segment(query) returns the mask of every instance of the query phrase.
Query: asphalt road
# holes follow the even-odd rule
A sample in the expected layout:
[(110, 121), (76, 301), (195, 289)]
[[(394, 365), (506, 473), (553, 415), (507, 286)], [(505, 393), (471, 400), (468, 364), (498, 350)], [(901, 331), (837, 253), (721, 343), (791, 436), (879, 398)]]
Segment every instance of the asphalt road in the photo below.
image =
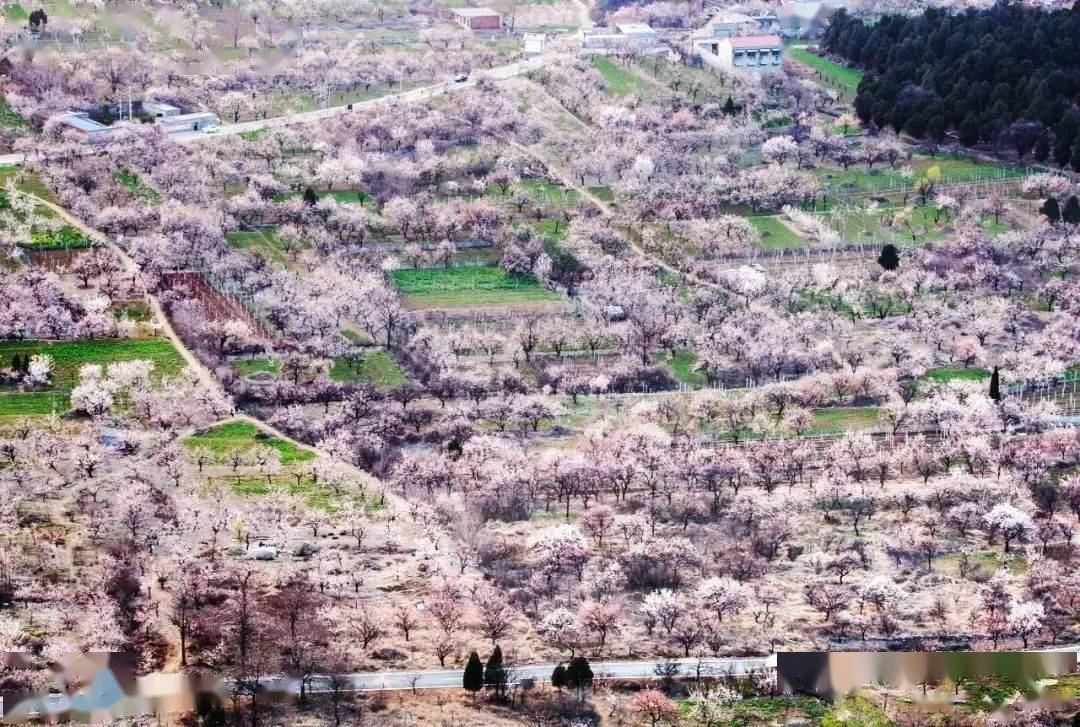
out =
[[(276, 128), (315, 121), (337, 115), (400, 102), (411, 102), (439, 96), (474, 87), (479, 77), (486, 77), (496, 80), (505, 80), (543, 65), (542, 56), (491, 69), (475, 70), (465, 82), (448, 81), (391, 94), (352, 104), (352, 109), (347, 105), (336, 106), (271, 118), (222, 125), (216, 134), (197, 132), (170, 135), (172, 139), (181, 143), (191, 143), (240, 134), (265, 128)], [(0, 166), (19, 164), (25, 159), (22, 153), (0, 155)]]
[[(657, 677), (656, 669), (659, 664), (676, 663), (679, 669), (678, 676), (694, 676), (701, 668), (701, 674), (713, 676), (728, 674), (744, 675), (764, 667), (765, 658), (716, 658), (712, 659), (684, 659), (661, 662), (653, 661), (601, 662), (591, 663), (595, 679), (644, 679)], [(406, 672), (378, 672), (348, 674), (349, 691), (373, 691), (461, 687), (463, 680), (464, 670), (429, 670)], [(514, 683), (530, 677), (536, 682), (549, 682), (555, 664), (521, 666), (513, 669)], [(297, 693), (299, 686), (296, 680), (281, 678), (268, 683), (268, 688), (274, 691)], [(320, 676), (309, 681), (309, 691), (316, 692), (328, 691), (328, 678)]]

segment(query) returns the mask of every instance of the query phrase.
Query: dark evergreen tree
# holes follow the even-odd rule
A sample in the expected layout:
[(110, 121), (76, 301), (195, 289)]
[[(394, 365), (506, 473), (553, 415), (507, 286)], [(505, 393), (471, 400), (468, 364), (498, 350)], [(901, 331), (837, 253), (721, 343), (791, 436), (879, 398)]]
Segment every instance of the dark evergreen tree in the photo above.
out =
[(900, 264), (899, 252), (895, 245), (891, 243), (886, 243), (882, 248), (881, 252), (878, 258), (878, 262), (881, 267), (886, 270), (896, 270)]
[(506, 688), (508, 675), (503, 663), (503, 658), (500, 646), (496, 645), (493, 650), (486, 663), (484, 671), (484, 684), (490, 689), (495, 692), (498, 697), (502, 699)]
[(1046, 10), (1020, 3), (999, 3), (983, 9), (954, 13), (931, 7), (916, 15), (884, 15), (871, 25), (845, 12), (835, 13), (820, 43), (827, 51), (842, 57), (864, 71), (853, 106), (863, 123), (870, 121), (932, 141), (940, 141), (951, 128), (964, 146), (985, 143), (1010, 146), (1022, 157), (1028, 154), (1066, 166), (1072, 161), (1080, 167), (1080, 106), (1080, 66), (1075, 61), (1080, 43), (1080, 13), (1064, 9)]
[(736, 113), (737, 109), (731, 96), (729, 96), (723, 107), (723, 112), (728, 115), (733, 115)]
[(463, 679), (463, 687), (474, 695), (474, 699), (477, 692), (483, 688), (484, 684), (484, 667), (476, 651), (472, 651), (469, 656), (464, 672)]
[(1075, 194), (1068, 199), (1064, 208), (1061, 213), (1061, 219), (1065, 222), (1072, 225), (1076, 225), (1080, 224), (1080, 201)]
[(593, 677), (593, 673), (587, 659), (582, 656), (577, 656), (570, 659), (566, 671), (566, 681), (568, 687), (581, 691), (592, 685)]
[(28, 19), (29, 27), (35, 30), (44, 29), (48, 22), (48, 17), (44, 9), (38, 9), (30, 12)]
[(318, 195), (312, 187), (309, 186), (304, 189), (303, 198), (304, 202), (310, 206), (313, 206), (318, 203), (319, 199)]
[(1000, 401), (1001, 397), (1000, 390), (1000, 380), (998, 367), (995, 366), (990, 378), (989, 389), (989, 396), (995, 401)]
[(551, 678), (551, 683), (554, 688), (561, 689), (567, 686), (567, 678), (566, 667), (560, 663), (553, 670)]
[(1056, 199), (1051, 197), (1046, 200), (1039, 210), (1050, 222), (1055, 224), (1061, 221), (1061, 213), (1059, 205)]

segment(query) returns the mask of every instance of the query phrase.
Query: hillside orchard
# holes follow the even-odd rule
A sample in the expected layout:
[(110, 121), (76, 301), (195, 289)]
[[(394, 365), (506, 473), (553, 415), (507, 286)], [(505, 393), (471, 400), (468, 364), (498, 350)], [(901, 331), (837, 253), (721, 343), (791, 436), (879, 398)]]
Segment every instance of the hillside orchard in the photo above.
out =
[[(673, 703), (671, 676), (633, 694), (591, 684), (582, 662), (767, 655), (777, 651), (1055, 648), (1080, 641), (1080, 408), (1080, 210), (1074, 177), (1055, 167), (1032, 169), (942, 144), (914, 145), (882, 124), (861, 125), (841, 95), (804, 62), (753, 79), (710, 69), (694, 59), (554, 52), (529, 71), (498, 80), (479, 71), (514, 59), (443, 19), (410, 39), (426, 50), (328, 39), (327, 28), (358, 18), (377, 25), (399, 16), (376, 2), (352, 11), (315, 2), (302, 23), (280, 6), (215, 7), (204, 23), (185, 11), (174, 26), (191, 44), (166, 55), (161, 37), (92, 52), (59, 39), (49, 55), (11, 54), (3, 77), (10, 105), (28, 117), (42, 107), (102, 105), (130, 86), (155, 99), (215, 109), (227, 124), (315, 106), (423, 84), (472, 68), (475, 81), (441, 97), (397, 99), (300, 123), (178, 142), (150, 124), (130, 124), (94, 148), (50, 123), (10, 140), (29, 153), (0, 189), (0, 231), (6, 251), (0, 291), (0, 651), (27, 651), (33, 666), (2, 677), (9, 687), (48, 687), (47, 663), (68, 651), (134, 651), (140, 670), (229, 675), (230, 706), (258, 724), (262, 678), (288, 672), (308, 691), (315, 675), (453, 668), (492, 658), (469, 703), (446, 707), (445, 723), (522, 723), (506, 709), (475, 722), (479, 689), (504, 702), (503, 665), (564, 664), (566, 683), (535, 702), (538, 721), (609, 710), (626, 724), (710, 724), (750, 689), (765, 700), (773, 686), (730, 682)], [(418, 695), (344, 703), (335, 677), (316, 699), (337, 723), (366, 704), (403, 720), (435, 708)], [(652, 21), (683, 34), (704, 18), (657, 4), (594, 9), (599, 19)], [(309, 24), (320, 34), (273, 71), (280, 35)], [(791, 707), (820, 720), (819, 702)], [(196, 59), (222, 57), (217, 73)]]

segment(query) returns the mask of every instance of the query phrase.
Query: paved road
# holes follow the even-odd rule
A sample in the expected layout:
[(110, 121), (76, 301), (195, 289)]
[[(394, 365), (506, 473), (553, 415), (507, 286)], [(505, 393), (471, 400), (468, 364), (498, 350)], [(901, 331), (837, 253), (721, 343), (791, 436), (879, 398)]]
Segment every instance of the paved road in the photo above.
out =
[[(505, 80), (542, 66), (544, 60), (541, 56), (495, 68), (475, 70), (465, 82), (448, 81), (390, 94), (377, 98), (352, 104), (352, 109), (347, 105), (330, 107), (283, 116), (223, 125), (217, 134), (194, 132), (171, 135), (173, 140), (183, 143), (194, 143), (221, 137), (236, 135), (265, 128), (276, 128), (315, 121), (344, 113), (361, 111), (368, 108), (402, 102), (411, 102), (439, 96), (474, 87), (479, 77), (486, 77), (496, 80)], [(0, 155), (0, 166), (8, 166), (22, 163), (26, 155), (19, 153)]]
[[(475, 87), (478, 77), (486, 77), (496, 80), (504, 80), (539, 67), (543, 61), (541, 57), (531, 59), (488, 70), (474, 71), (466, 82), (448, 81), (391, 94), (352, 104), (353, 112), (388, 104), (417, 101)], [(224, 125), (216, 135), (197, 132), (172, 135), (174, 140), (184, 143), (196, 142), (223, 136), (235, 135), (266, 128), (276, 128), (296, 124), (306, 123), (350, 112), (349, 105), (341, 105), (283, 116)]]
[[(713, 659), (682, 659), (669, 662), (641, 661), (592, 663), (591, 667), (596, 679), (645, 679), (657, 677), (656, 668), (660, 663), (674, 663), (678, 665), (680, 676), (692, 676), (698, 673), (715, 676), (729, 674), (744, 675), (762, 668), (765, 663), (765, 658), (717, 658)], [(464, 670), (429, 670), (407, 672), (375, 672), (348, 674), (350, 691), (372, 691), (461, 687)], [(514, 669), (515, 683), (525, 678), (531, 678), (537, 682), (548, 682), (555, 664), (520, 666)], [(267, 683), (272, 691), (297, 693), (299, 686), (295, 679), (281, 678)], [(309, 692), (328, 692), (328, 678), (319, 676), (310, 681)]]

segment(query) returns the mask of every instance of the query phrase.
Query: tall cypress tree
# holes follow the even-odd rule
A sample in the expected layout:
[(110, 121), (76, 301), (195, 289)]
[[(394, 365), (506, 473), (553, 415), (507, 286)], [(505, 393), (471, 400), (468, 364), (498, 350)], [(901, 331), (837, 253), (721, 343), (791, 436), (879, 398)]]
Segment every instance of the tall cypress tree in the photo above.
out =
[(554, 688), (561, 689), (567, 686), (567, 678), (566, 667), (560, 663), (553, 670), (551, 678), (551, 683)]
[(995, 366), (991, 375), (989, 386), (989, 396), (995, 401), (1001, 401), (999, 371), (997, 366)]
[(473, 694), (474, 702), (476, 694), (484, 685), (484, 667), (476, 651), (472, 651), (469, 656), (464, 672), (463, 679), (463, 687)]
[(507, 680), (507, 672), (503, 665), (503, 658), (500, 646), (496, 645), (493, 650), (486, 663), (484, 671), (484, 684), (491, 689), (501, 698), (504, 694)]
[(308, 185), (303, 192), (303, 201), (310, 206), (313, 206), (318, 203), (319, 199), (318, 195), (312, 187)]

